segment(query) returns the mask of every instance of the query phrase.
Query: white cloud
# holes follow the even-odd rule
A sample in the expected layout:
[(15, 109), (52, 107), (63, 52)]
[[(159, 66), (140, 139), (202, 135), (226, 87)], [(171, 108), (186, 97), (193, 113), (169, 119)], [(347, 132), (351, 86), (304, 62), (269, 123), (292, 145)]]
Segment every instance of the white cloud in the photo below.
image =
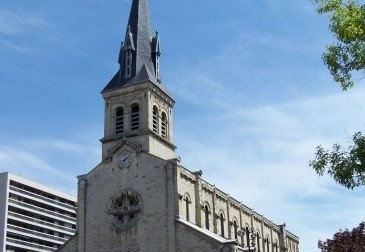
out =
[(23, 140), (19, 139), (10, 141), (3, 141), (0, 145), (0, 172), (10, 172), (15, 174), (19, 174), (38, 182), (54, 186), (61, 190), (76, 194), (77, 176), (90, 170), (100, 162), (100, 155), (101, 151), (96, 144), (75, 137), (72, 142), (61, 139), (31, 139)]
[(37, 28), (38, 29), (47, 25), (47, 23), (42, 17), (22, 12), (13, 12), (5, 10), (0, 10), (0, 34), (2, 33), (6, 35), (16, 35), (22, 33), (29, 32), (29, 30), (33, 28)]
[(0, 39), (0, 43), (7, 47), (11, 49), (13, 49), (19, 52), (30, 52), (30, 49), (27, 47), (23, 45), (21, 45), (17, 42), (11, 42), (4, 39)]
[[(184, 165), (191, 170), (203, 169), (203, 178), (259, 212), (279, 224), (285, 221), (289, 230), (301, 238), (301, 251), (317, 251), (317, 240), (329, 238), (340, 228), (354, 227), (364, 219), (360, 210), (365, 206), (361, 200), (365, 195), (361, 189), (355, 193), (339, 186), (329, 176), (319, 177), (309, 166), (309, 161), (314, 158), (315, 147), (320, 144), (329, 147), (334, 143), (348, 145), (354, 132), (364, 130), (365, 98), (365, 88), (357, 87), (347, 93), (332, 85), (324, 68), (310, 71), (308, 67), (293, 72), (294, 66), (288, 65), (286, 70), (281, 68), (284, 64), (281, 62), (273, 68), (264, 61), (256, 65), (251, 65), (250, 57), (257, 57), (257, 50), (263, 50), (260, 55), (270, 54), (272, 50), (282, 53), (313, 57), (314, 52), (318, 54), (318, 64), (323, 67), (320, 61), (320, 51), (315, 44), (302, 45), (276, 35), (254, 34), (250, 33), (239, 38), (235, 45), (227, 45), (221, 52), (199, 62), (194, 62), (194, 67), (187, 67), (175, 74), (172, 87), (179, 103), (185, 102), (187, 107), (193, 107), (192, 113), (185, 113), (182, 119), (178, 114), (175, 120), (176, 144)], [(290, 90), (291, 85), (297, 87), (302, 84), (311, 87), (304, 91)], [(277, 99), (264, 99), (260, 96), (274, 97), (270, 92), (278, 95)], [(246, 51), (250, 44), (254, 46), (255, 52)], [(330, 87), (322, 88), (319, 83)], [(261, 85), (267, 81), (271, 85)], [(296, 62), (283, 62), (291, 65)], [(267, 88), (263, 92), (259, 88)], [(260, 103), (253, 100), (260, 99)]]
[[(198, 120), (192, 115), (186, 115), (184, 126), (178, 129), (177, 141), (184, 165), (193, 170), (203, 169), (204, 174), (203, 178), (237, 198), (279, 224), (285, 221), (288, 228), (300, 237), (302, 251), (315, 251), (317, 240), (329, 238), (340, 228), (355, 226), (364, 219), (360, 211), (365, 205), (362, 199), (365, 195), (363, 191), (350, 192), (338, 185), (328, 176), (319, 178), (309, 166), (309, 160), (313, 159), (316, 146), (320, 144), (328, 146), (338, 142), (347, 146), (353, 133), (364, 129), (365, 99), (365, 88), (356, 88), (349, 92), (342, 92), (303, 97), (298, 100), (280, 103), (273, 103), (255, 107), (248, 107), (235, 101), (235, 96), (231, 99), (223, 99), (227, 92), (219, 93), (220, 87), (214, 80), (211, 87), (218, 87), (218, 91), (206, 90), (196, 90), (192, 96), (203, 92), (202, 101), (188, 100), (198, 107), (202, 104), (209, 104), (215, 108), (219, 108), (219, 112), (200, 115), (202, 120)], [(208, 130), (210, 137), (204, 137), (205, 127), (214, 127)], [(189, 80), (196, 85), (195, 78)], [(204, 83), (203, 88), (210, 83)], [(221, 106), (220, 101), (226, 105)]]
[(73, 177), (62, 171), (62, 169), (54, 167), (39, 156), (27, 150), (24, 150), (20, 148), (16, 148), (10, 147), (0, 146), (0, 170), (7, 171), (18, 174), (29, 174), (29, 171), (32, 171), (33, 175), (37, 174), (41, 177), (47, 174), (50, 176), (55, 176), (64, 181), (70, 182), (74, 182), (74, 177)]

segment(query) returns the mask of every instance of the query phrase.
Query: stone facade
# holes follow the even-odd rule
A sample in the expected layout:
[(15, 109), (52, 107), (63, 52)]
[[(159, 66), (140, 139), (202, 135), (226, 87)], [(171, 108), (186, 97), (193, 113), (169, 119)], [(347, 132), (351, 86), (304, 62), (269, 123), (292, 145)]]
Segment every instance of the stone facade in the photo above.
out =
[(78, 177), (78, 209), (77, 234), (58, 251), (65, 252), (145, 252), (149, 251), (190, 252), (232, 251), (298, 252), (298, 237), (287, 231), (284, 225), (277, 225), (202, 179), (202, 171), (192, 172), (182, 166), (175, 153), (175, 147), (173, 143), (173, 108), (175, 101), (161, 82), (159, 76), (159, 43), (158, 33), (154, 38), (150, 33), (147, 0), (133, 0), (126, 37), (126, 42), (122, 45), (120, 53), (120, 69), (102, 92), (105, 103), (105, 126), (102, 150), (102, 162), (87, 174)]
[(182, 166), (178, 166), (177, 182), (178, 189), (177, 189), (179, 200), (179, 218), (190, 222), (198, 226), (206, 229), (229, 240), (234, 240), (242, 247), (248, 247), (249, 242), (252, 243), (252, 237), (248, 236), (239, 231), (245, 230), (254, 231), (255, 235), (255, 246), (258, 251), (274, 252), (279, 251), (286, 251), (295, 252), (299, 251), (298, 245), (299, 241), (298, 237), (286, 230), (284, 225), (277, 225), (258, 213), (202, 179), (200, 171), (196, 172), (192, 172)]
[[(200, 172), (192, 172), (181, 166), (178, 159), (166, 160), (144, 151), (139, 146), (122, 139), (113, 156), (106, 159), (88, 174), (79, 177), (78, 208), (78, 234), (61, 251), (84, 252), (116, 251), (120, 252), (129, 251), (242, 251), (247, 247), (247, 234), (240, 235), (239, 231), (254, 228), (256, 236), (256, 251), (274, 252), (279, 251), (298, 252), (298, 237), (285, 230), (285, 225), (277, 225), (231, 197), (214, 186), (203, 180)], [(126, 228), (120, 228), (114, 223), (118, 220), (111, 213), (113, 209), (113, 199), (121, 195), (126, 190), (134, 192), (140, 196), (142, 203), (142, 208), (133, 214), (139, 219), (129, 227), (127, 220), (123, 224)], [(118, 164), (118, 158), (123, 151), (128, 151), (133, 156), (129, 168), (120, 168)], [(210, 211), (206, 215), (206, 207)], [(224, 218), (220, 219), (221, 213)]]

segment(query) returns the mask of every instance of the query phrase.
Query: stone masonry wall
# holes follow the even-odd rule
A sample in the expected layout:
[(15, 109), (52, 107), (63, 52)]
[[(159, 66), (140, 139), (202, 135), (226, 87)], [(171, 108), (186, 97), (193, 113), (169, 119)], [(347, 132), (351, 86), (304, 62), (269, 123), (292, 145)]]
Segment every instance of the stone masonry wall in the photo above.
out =
[[(178, 205), (179, 205), (178, 214), (179, 217), (187, 221), (186, 195), (190, 195), (192, 203), (188, 206), (189, 216), (189, 221), (200, 227), (206, 228), (214, 233), (222, 236), (227, 239), (236, 240), (242, 247), (246, 247), (248, 243), (246, 235), (240, 236), (237, 234), (238, 230), (246, 230), (246, 226), (250, 232), (254, 231), (256, 235), (255, 241), (257, 249), (259, 247), (260, 251), (271, 252), (276, 252), (276, 246), (279, 251), (284, 251), (284, 248), (288, 248), (292, 252), (298, 252), (299, 238), (287, 231), (283, 234), (280, 230), (281, 226), (277, 225), (231, 197), (214, 186), (201, 179), (196, 172), (192, 172), (180, 166), (177, 173), (177, 187), (179, 200)], [(205, 211), (207, 205), (209, 212), (207, 215)], [(205, 220), (208, 215), (208, 224)], [(221, 218), (223, 215), (223, 221)]]

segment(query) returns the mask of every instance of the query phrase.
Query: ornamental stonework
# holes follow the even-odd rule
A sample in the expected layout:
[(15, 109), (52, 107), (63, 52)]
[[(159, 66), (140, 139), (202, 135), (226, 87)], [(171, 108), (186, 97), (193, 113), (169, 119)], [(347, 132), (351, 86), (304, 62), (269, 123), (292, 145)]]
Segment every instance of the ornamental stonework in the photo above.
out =
[(116, 195), (112, 200), (111, 205), (111, 209), (109, 213), (112, 217), (112, 225), (119, 231), (126, 231), (136, 225), (138, 221), (141, 217), (143, 210), (143, 203), (141, 198), (139, 194), (132, 190), (123, 190), (121, 193)]

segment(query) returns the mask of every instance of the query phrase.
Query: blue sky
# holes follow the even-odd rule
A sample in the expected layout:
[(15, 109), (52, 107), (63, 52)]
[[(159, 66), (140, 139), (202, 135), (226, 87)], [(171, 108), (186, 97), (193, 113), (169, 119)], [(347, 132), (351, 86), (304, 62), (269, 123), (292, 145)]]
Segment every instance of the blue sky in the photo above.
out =
[[(363, 220), (364, 188), (347, 191), (327, 177), (319, 178), (308, 165), (318, 144), (329, 146), (336, 142), (348, 144), (353, 133), (364, 128), (365, 92), (362, 82), (349, 92), (343, 92), (332, 80), (321, 60), (321, 55), (326, 45), (333, 40), (329, 32), (327, 19), (316, 14), (315, 8), (309, 0), (213, 0), (195, 0), (173, 1), (150, 0), (153, 24), (159, 31), (163, 53), (161, 63), (163, 81), (177, 101), (174, 111), (174, 138), (184, 165), (192, 170), (203, 169), (204, 178), (278, 224), (285, 222), (289, 230), (300, 236), (300, 247), (303, 252), (317, 251), (317, 240), (329, 237), (341, 228), (352, 228)], [(123, 38), (130, 7), (130, 0), (96, 0), (62, 1), (26, 0), (8, 1), (0, 1), (0, 172), (9, 171), (72, 193), (76, 193), (76, 176), (87, 172), (100, 161), (101, 150), (99, 140), (103, 133), (103, 102), (100, 92), (116, 71), (120, 42)]]

